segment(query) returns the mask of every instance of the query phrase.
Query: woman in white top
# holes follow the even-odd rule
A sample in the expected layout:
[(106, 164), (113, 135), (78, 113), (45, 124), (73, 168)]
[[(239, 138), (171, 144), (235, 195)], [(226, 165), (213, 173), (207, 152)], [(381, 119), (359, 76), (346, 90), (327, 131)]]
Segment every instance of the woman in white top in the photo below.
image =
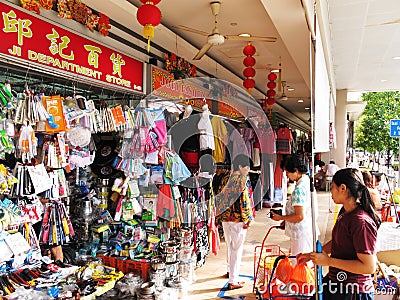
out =
[(290, 251), (291, 255), (298, 255), (296, 254), (314, 250), (313, 249), (312, 218), (311, 201), (310, 180), (307, 174), (308, 168), (297, 155), (289, 155), (286, 159), (284, 166), (288, 178), (296, 183), (295, 188), (286, 204), (286, 208), (285, 215), (280, 215), (271, 210), (271, 218), (276, 221), (285, 221), (285, 233), (290, 239)]

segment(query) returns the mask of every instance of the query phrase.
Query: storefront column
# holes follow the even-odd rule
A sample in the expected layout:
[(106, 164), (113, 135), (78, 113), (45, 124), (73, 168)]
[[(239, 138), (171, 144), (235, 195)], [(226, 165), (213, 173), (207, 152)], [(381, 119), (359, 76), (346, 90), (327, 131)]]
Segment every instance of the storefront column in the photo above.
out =
[(346, 107), (347, 103), (347, 90), (338, 90), (336, 93), (335, 119), (336, 141), (336, 149), (331, 149), (331, 159), (334, 160), (337, 165), (341, 168), (346, 167), (346, 155), (347, 133), (347, 111)]

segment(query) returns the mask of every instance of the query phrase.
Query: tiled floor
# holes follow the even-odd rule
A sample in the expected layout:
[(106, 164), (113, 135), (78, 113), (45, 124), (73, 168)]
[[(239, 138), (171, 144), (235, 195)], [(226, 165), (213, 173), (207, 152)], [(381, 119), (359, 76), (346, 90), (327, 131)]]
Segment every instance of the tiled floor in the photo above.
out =
[[(217, 256), (211, 253), (208, 255), (206, 263), (204, 266), (196, 270), (196, 282), (191, 285), (189, 295), (186, 299), (194, 300), (217, 299), (257, 299), (252, 291), (253, 285), (252, 279), (254, 271), (254, 250), (257, 245), (261, 245), (262, 241), (270, 226), (275, 225), (278, 223), (268, 218), (269, 209), (265, 208), (257, 212), (256, 221), (249, 230), (246, 239), (241, 268), (241, 275), (246, 284), (243, 288), (231, 291), (226, 291), (222, 288), (227, 285), (227, 278), (224, 277), (227, 268), (226, 263), (226, 250), (224, 241), (221, 239), (221, 249)], [(317, 196), (318, 210), (319, 215), (317, 221), (321, 233), (320, 238), (322, 243), (329, 240), (333, 223), (334, 213), (337, 208), (330, 198), (330, 193), (322, 192), (318, 192)], [(289, 241), (282, 230), (273, 228), (266, 241), (267, 244), (279, 244), (282, 249), (286, 252), (289, 246)]]

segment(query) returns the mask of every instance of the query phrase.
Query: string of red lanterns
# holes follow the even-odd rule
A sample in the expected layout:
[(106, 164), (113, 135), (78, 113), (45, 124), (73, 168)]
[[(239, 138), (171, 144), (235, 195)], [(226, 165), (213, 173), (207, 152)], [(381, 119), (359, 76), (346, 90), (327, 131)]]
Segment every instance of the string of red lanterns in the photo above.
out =
[(263, 109), (268, 111), (268, 117), (272, 117), (272, 105), (276, 103), (275, 99), (276, 93), (275, 88), (277, 87), (277, 83), (275, 82), (277, 78), (277, 76), (275, 73), (271, 72), (270, 72), (267, 77), (269, 81), (268, 80), (267, 87), (268, 87), (267, 94), (267, 99), (265, 99), (264, 105)]
[(243, 61), (244, 66), (246, 67), (243, 72), (243, 75), (247, 78), (243, 81), (243, 85), (246, 90), (250, 95), (252, 90), (255, 86), (255, 82), (253, 78), (254, 77), (256, 73), (254, 68), (253, 68), (256, 62), (255, 58), (253, 56), (256, 52), (256, 50), (254, 46), (250, 43), (249, 44), (245, 46), (243, 50), (243, 54), (246, 55), (246, 56)]
[(137, 13), (137, 19), (140, 24), (144, 26), (142, 36), (148, 40), (147, 51), (150, 52), (150, 41), (154, 36), (154, 27), (160, 24), (161, 20), (161, 13), (160, 9), (156, 5), (162, 0), (139, 0), (144, 4), (138, 8)]

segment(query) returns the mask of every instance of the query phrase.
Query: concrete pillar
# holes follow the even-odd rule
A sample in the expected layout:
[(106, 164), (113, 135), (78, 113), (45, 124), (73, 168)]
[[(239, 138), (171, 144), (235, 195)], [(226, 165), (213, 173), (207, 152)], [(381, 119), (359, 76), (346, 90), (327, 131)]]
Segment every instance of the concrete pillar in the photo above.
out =
[(331, 149), (331, 160), (334, 160), (337, 165), (341, 168), (346, 167), (346, 155), (347, 133), (347, 90), (337, 90), (336, 93), (335, 119), (336, 143), (336, 149)]

